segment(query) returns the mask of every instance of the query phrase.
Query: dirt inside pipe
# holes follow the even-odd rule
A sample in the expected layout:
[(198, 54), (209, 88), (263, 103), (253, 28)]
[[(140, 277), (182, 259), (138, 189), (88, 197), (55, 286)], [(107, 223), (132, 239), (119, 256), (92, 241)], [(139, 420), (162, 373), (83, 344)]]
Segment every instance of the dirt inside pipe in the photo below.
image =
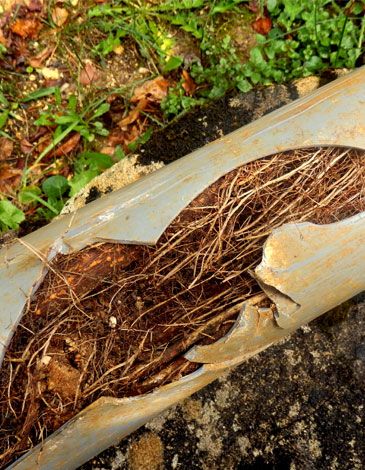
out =
[(263, 244), (273, 229), (289, 221), (308, 221), (321, 224), (335, 222), (365, 210), (365, 169), (363, 152), (346, 149), (311, 149), (279, 154), (245, 165), (229, 173), (208, 188), (181, 212), (152, 247), (105, 243), (90, 246), (77, 253), (57, 257), (48, 268), (48, 274), (29, 305), (7, 352), (0, 380), (0, 455), (2, 466), (41, 441), (86, 406), (101, 396), (127, 397), (144, 393), (196, 370), (200, 366), (184, 359), (183, 354), (195, 344), (208, 344), (222, 337), (231, 328), (244, 301), (261, 292), (250, 272), (261, 260)]

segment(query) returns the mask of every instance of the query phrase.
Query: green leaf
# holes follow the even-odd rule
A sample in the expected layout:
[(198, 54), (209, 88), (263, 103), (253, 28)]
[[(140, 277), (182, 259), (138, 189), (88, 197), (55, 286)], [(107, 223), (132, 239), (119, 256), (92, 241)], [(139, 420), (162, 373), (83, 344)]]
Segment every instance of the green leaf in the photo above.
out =
[(0, 203), (0, 222), (5, 227), (3, 228), (17, 229), (20, 223), (26, 219), (24, 213), (8, 200), (2, 200)]
[(23, 97), (22, 102), (26, 102), (38, 99), (47, 96), (54, 94), (58, 88), (59, 87), (49, 87), (45, 88), (41, 88), (31, 93), (24, 98)]
[(6, 110), (0, 113), (0, 129), (2, 129), (6, 124), (8, 119), (9, 113), (9, 112), (10, 111)]
[(252, 85), (250, 84), (248, 80), (244, 79), (242, 79), (237, 82), (237, 87), (240, 91), (245, 93), (251, 90), (252, 89)]
[(174, 57), (170, 57), (163, 68), (163, 72), (166, 73), (167, 73), (180, 67), (183, 62), (183, 60), (182, 58), (177, 56), (172, 56)]
[(259, 68), (263, 68), (261, 67), (266, 63), (264, 59), (261, 51), (258, 47), (254, 47), (250, 52), (250, 60), (252, 63), (254, 65)]
[(61, 91), (59, 87), (56, 87), (55, 94), (55, 102), (58, 107), (60, 107), (62, 102), (62, 100)]
[(114, 152), (114, 157), (118, 160), (120, 160), (124, 158), (126, 156), (124, 151), (120, 145), (117, 145)]
[(42, 200), (38, 201), (42, 203), (42, 204), (53, 212), (54, 215), (58, 215), (62, 209), (64, 205), (64, 201), (61, 199), (56, 198), (52, 197), (49, 197), (47, 203), (44, 201)]
[(18, 199), (21, 204), (29, 204), (33, 202), (38, 201), (39, 195), (40, 197), (41, 192), (40, 188), (36, 186), (30, 186), (24, 188), (20, 191), (18, 195)]
[(224, 13), (231, 10), (235, 7), (235, 2), (231, 0), (224, 0), (222, 1), (221, 1), (212, 8), (211, 13), (213, 15), (217, 13)]
[(67, 108), (71, 111), (75, 113), (77, 109), (77, 97), (74, 95), (70, 95), (68, 99), (68, 101)]
[(50, 198), (61, 198), (64, 193), (69, 189), (69, 184), (68, 180), (64, 177), (60, 175), (56, 175), (48, 178), (42, 183), (42, 188), (44, 193)]
[(0, 104), (5, 107), (8, 107), (9, 106), (9, 102), (6, 98), (2, 91), (0, 91)]
[(113, 7), (112, 5), (108, 4), (104, 4), (90, 9), (88, 12), (88, 17), (91, 18), (96, 17), (120, 15), (123, 11), (123, 8), (119, 7)]
[(147, 131), (140, 136), (134, 141), (129, 144), (128, 147), (130, 151), (134, 152), (139, 146), (140, 145), (145, 144), (151, 137), (153, 130), (151, 126)]
[(54, 121), (52, 119), (50, 114), (48, 113), (42, 113), (37, 120), (34, 121), (34, 124), (38, 126), (49, 126), (54, 125)]
[(267, 0), (267, 8), (269, 12), (270, 12), (274, 11), (277, 5), (277, 0)]
[(107, 103), (102, 103), (96, 110), (93, 115), (91, 119), (94, 119), (104, 114), (109, 111), (110, 107), (111, 106)]
[(96, 128), (95, 131), (96, 134), (103, 136), (107, 136), (109, 135), (109, 131), (107, 129), (103, 128)]
[(83, 165), (88, 166), (92, 169), (98, 170), (102, 171), (112, 166), (113, 162), (112, 158), (108, 155), (102, 153), (90, 151), (86, 151), (80, 154), (80, 161)]
[(63, 125), (64, 124), (69, 124), (74, 122), (78, 122), (80, 121), (80, 117), (78, 115), (74, 114), (68, 114), (70, 115), (57, 116), (54, 118), (54, 122), (57, 124)]
[(323, 63), (320, 57), (316, 56), (312, 56), (309, 60), (304, 63), (304, 67), (311, 72), (314, 72), (321, 69), (323, 67)]
[(100, 41), (98, 45), (94, 48), (95, 51), (100, 53), (105, 56), (111, 52), (117, 47), (121, 45), (121, 41), (120, 39), (125, 36), (127, 32), (122, 30), (118, 30), (115, 34), (111, 33), (108, 35), (106, 39)]
[(363, 5), (362, 5), (359, 3), (355, 3), (354, 8), (353, 6), (352, 14), (354, 15), (358, 15), (362, 14), (363, 10)]
[(76, 194), (85, 186), (95, 177), (100, 173), (96, 170), (88, 170), (81, 173), (78, 173), (74, 175), (74, 176), (69, 183), (69, 184), (71, 188), (70, 192), (70, 196), (74, 196)]

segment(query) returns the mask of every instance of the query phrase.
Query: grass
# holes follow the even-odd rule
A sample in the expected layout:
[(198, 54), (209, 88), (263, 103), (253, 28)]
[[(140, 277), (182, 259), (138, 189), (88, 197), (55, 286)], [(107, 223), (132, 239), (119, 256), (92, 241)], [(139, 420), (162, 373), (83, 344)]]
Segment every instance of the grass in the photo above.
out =
[[(67, 1), (58, 13), (64, 16), (60, 24), (53, 2), (42, 12), (32, 12), (23, 7), (14, 7), (10, 15), (4, 17), (0, 53), (0, 138), (8, 150), (0, 167), (0, 230), (4, 231), (46, 222), (59, 213), (66, 201), (94, 177), (147, 141), (155, 128), (163, 126), (195, 106), (204, 104), (221, 96), (231, 89), (247, 92), (256, 86), (283, 82), (337, 68), (352, 68), (360, 64), (363, 53), (365, 22), (365, 1), (353, 0), (346, 2), (330, 0), (262, 0), (255, 2), (236, 0), (177, 0), (145, 1), (118, 0), (101, 3)], [(146, 87), (144, 95), (137, 91), (144, 82)], [(17, 21), (22, 25), (21, 33), (15, 31)]]

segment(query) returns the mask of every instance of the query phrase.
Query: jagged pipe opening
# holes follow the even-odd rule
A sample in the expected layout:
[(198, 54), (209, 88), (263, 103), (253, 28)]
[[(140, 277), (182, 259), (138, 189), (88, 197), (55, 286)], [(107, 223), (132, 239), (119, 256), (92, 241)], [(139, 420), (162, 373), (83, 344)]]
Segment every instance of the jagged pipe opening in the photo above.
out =
[(101, 242), (69, 255), (58, 256), (48, 267), (49, 272), (30, 304), (7, 352), (1, 378), (0, 405), (4, 435), (0, 444), (3, 463), (10, 460), (48, 435), (86, 406), (102, 396), (124, 397), (145, 393), (195, 370), (199, 365), (185, 360), (184, 355), (193, 345), (212, 343), (226, 334), (234, 324), (243, 302), (260, 293), (261, 289), (249, 273), (260, 263), (264, 242), (273, 229), (292, 221), (308, 221), (321, 224), (334, 222), (365, 210), (365, 171), (363, 151), (327, 148), (295, 151), (264, 158), (245, 165), (229, 173), (208, 188), (177, 216), (154, 246), (136, 246)]

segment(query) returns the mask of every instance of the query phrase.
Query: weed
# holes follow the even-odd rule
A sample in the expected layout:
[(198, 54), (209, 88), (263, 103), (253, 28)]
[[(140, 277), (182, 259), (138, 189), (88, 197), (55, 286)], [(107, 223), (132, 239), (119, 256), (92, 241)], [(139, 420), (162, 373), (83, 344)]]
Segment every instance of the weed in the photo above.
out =
[[(133, 152), (150, 138), (154, 128), (147, 125), (162, 126), (195, 106), (220, 97), (233, 88), (246, 92), (256, 85), (278, 83), (317, 73), (327, 68), (354, 67), (363, 53), (365, 27), (364, 0), (350, 0), (345, 4), (331, 0), (260, 0), (253, 2), (246, 0), (164, 0), (156, 2), (133, 2), (129, 0), (113, 0), (97, 5), (72, 17), (57, 33), (57, 53), (65, 57), (69, 54), (73, 62), (68, 80), (76, 79), (77, 74), (71, 71), (72, 67), (78, 71), (85, 58), (98, 62), (100, 69), (107, 65), (109, 60), (127, 44), (134, 43), (143, 63), (157, 75), (168, 76), (171, 86), (160, 107), (155, 103), (149, 108), (148, 95), (143, 108), (135, 110), (135, 103), (129, 104), (129, 87), (112, 91), (106, 87), (92, 84), (87, 91), (76, 82), (67, 98), (58, 83), (49, 83), (23, 97), (15, 85), (15, 78), (26, 78), (37, 73), (37, 65), (25, 64), (22, 70), (0, 70), (0, 79), (5, 78), (0, 85), (0, 137), (10, 139), (19, 146), (13, 130), (15, 120), (19, 121), (18, 110), (37, 109), (28, 122), (31, 128), (40, 133), (47, 131), (47, 139), (41, 149), (28, 143), (35, 153), (26, 158), (20, 187), (10, 194), (2, 194), (0, 204), (0, 231), (17, 228), (26, 216), (48, 220), (59, 213), (67, 199), (75, 194), (93, 178), (124, 156), (122, 148), (117, 146), (112, 157), (98, 151), (98, 138), (108, 136), (110, 123), (115, 122), (121, 133), (130, 132), (123, 144), (126, 151)], [(233, 33), (222, 26), (229, 24), (230, 17), (244, 21), (251, 39), (243, 57)], [(196, 50), (189, 59), (179, 52), (179, 37), (186, 37)], [(250, 26), (256, 16), (260, 19), (267, 19), (266, 30), (257, 35)], [(62, 148), (75, 137), (77, 144), (63, 159)], [(126, 110), (132, 114), (126, 129), (119, 129)], [(0, 44), (0, 62), (11, 50)], [(49, 4), (48, 19), (45, 23), (52, 27), (52, 4)], [(118, 97), (117, 101), (110, 100), (112, 94)], [(192, 82), (189, 87), (186, 77)]]
[[(171, 91), (162, 106), (167, 116), (174, 116), (201, 102), (199, 98), (214, 99), (220, 97), (230, 89), (235, 88), (246, 93), (256, 84), (268, 85), (274, 82), (279, 83), (295, 78), (305, 77), (328, 68), (353, 68), (363, 51), (365, 16), (360, 20), (363, 8), (358, 1), (353, 5), (351, 18), (345, 8), (340, 8), (331, 0), (307, 0), (300, 2), (293, 0), (267, 0), (266, 7), (275, 26), (267, 36), (256, 34), (256, 46), (251, 49), (248, 62), (241, 63), (231, 37), (227, 36), (218, 44), (213, 34), (200, 43), (203, 56), (202, 61), (192, 65), (190, 72), (193, 79), (201, 86), (200, 91), (195, 99), (187, 98), (181, 89), (181, 82)], [(189, 17), (185, 15), (184, 20), (188, 21)]]
[[(86, 151), (81, 153), (74, 165), (74, 175), (70, 182), (70, 196), (77, 194), (84, 186), (96, 176), (102, 173), (106, 169), (112, 166), (115, 161), (108, 155), (96, 152)], [(118, 160), (124, 157), (124, 153), (119, 147), (114, 154), (114, 158)]]
[(11, 229), (19, 229), (19, 224), (25, 220), (25, 216), (23, 212), (14, 205), (14, 204), (7, 200), (0, 200), (0, 231), (5, 231)]

